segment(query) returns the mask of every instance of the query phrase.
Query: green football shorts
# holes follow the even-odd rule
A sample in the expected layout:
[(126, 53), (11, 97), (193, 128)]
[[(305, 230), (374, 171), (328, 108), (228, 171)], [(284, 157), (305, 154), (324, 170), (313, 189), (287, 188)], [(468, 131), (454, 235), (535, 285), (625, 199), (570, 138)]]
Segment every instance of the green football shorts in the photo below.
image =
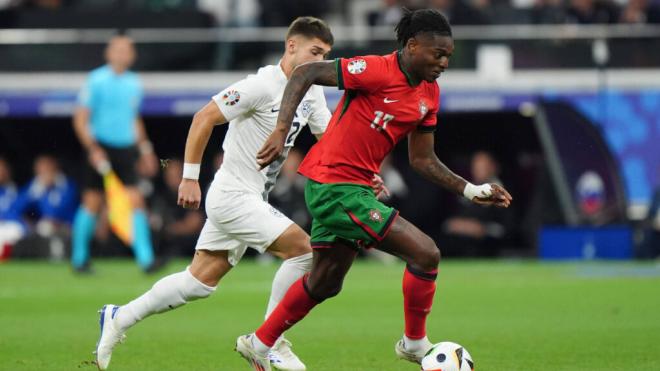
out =
[(311, 234), (311, 244), (313, 248), (331, 247), (335, 242), (339, 241), (353, 248), (370, 247), (380, 242), (385, 238), (398, 214), (398, 211), (380, 202), (370, 187), (362, 185), (345, 183), (323, 184), (308, 179), (305, 188), (305, 200), (308, 208), (313, 218)]

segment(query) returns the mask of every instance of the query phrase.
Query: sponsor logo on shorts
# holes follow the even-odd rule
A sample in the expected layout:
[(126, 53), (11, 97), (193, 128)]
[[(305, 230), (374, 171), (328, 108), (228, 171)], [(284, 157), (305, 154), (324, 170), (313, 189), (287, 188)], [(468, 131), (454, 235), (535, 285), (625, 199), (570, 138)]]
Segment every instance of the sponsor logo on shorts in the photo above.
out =
[(358, 60), (353, 60), (348, 63), (347, 68), (349, 73), (352, 74), (360, 74), (365, 71), (367, 67), (367, 62), (363, 59), (356, 59)]
[(379, 223), (383, 221), (383, 219), (382, 215), (379, 210), (373, 209), (369, 211), (369, 216), (370, 220), (374, 221)]
[(240, 101), (240, 95), (238, 91), (234, 90), (229, 90), (223, 95), (222, 99), (225, 105), (228, 106), (232, 106), (236, 104)]

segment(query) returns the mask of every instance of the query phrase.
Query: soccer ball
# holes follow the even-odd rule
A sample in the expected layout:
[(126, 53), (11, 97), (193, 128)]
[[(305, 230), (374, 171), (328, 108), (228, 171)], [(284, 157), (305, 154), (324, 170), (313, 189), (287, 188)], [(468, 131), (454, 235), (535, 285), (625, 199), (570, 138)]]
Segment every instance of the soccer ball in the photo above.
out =
[(474, 371), (474, 363), (471, 356), (466, 349), (457, 343), (449, 342), (442, 342), (434, 345), (432, 347), (426, 354), (422, 360), (421, 365), (421, 371)]

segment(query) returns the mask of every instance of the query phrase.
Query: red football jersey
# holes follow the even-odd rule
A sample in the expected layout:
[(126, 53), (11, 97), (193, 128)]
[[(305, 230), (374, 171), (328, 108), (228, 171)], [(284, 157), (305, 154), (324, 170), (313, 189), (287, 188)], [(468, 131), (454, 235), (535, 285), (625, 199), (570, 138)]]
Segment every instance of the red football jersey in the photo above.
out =
[(353, 183), (370, 185), (374, 174), (378, 173), (382, 161), (400, 140), (413, 130), (434, 131), (436, 126), (436, 117), (439, 106), (439, 88), (437, 83), (423, 81), (417, 86), (411, 85), (409, 77), (399, 64), (399, 52), (383, 56), (365, 56), (346, 59), (340, 58), (335, 61), (338, 71), (338, 88), (346, 90), (321, 140), (314, 145), (298, 169), (301, 174), (320, 183)]

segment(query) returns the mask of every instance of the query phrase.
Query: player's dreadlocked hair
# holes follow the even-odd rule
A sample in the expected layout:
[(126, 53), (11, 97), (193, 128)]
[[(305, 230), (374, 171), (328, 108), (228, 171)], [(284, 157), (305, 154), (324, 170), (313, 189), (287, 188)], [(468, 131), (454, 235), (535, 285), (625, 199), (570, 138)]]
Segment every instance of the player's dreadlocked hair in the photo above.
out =
[(333, 34), (327, 24), (321, 19), (309, 16), (302, 17), (299, 17), (292, 22), (286, 34), (286, 40), (295, 35), (300, 35), (312, 38), (316, 37), (325, 43), (332, 46), (334, 42)]
[(398, 43), (403, 47), (409, 39), (421, 33), (428, 32), (443, 36), (452, 36), (451, 27), (446, 17), (436, 10), (432, 9), (423, 9), (412, 11), (403, 7), (404, 14), (395, 28)]

